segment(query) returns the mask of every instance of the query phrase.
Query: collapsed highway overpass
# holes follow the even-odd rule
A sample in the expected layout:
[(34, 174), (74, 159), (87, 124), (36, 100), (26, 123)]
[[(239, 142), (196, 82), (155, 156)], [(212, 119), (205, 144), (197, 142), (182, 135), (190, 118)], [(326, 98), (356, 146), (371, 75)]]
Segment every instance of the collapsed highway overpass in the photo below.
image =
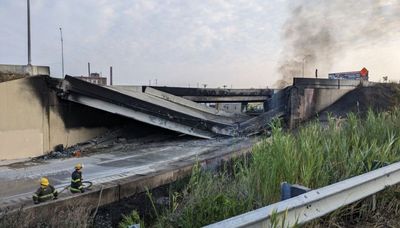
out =
[[(57, 79), (44, 75), (26, 77), (0, 83), (0, 105), (2, 109), (0, 116), (0, 142), (3, 146), (0, 155), (1, 160), (24, 158), (39, 156), (53, 150), (55, 146), (61, 144), (69, 146), (86, 141), (103, 134), (110, 129), (133, 122), (142, 129), (166, 129), (182, 134), (203, 138), (211, 138), (221, 136), (247, 136), (256, 134), (265, 130), (273, 117), (285, 116), (285, 121), (292, 127), (316, 114), (359, 85), (360, 81), (348, 80), (342, 80), (295, 78), (293, 86), (283, 90), (259, 89), (225, 89), (135, 86), (98, 86), (67, 75), (65, 79)], [(227, 102), (264, 102), (264, 113), (254, 117), (241, 113), (230, 113), (215, 109), (199, 103), (220, 101)]]
[[(58, 95), (63, 99), (112, 113), (120, 115), (163, 128), (198, 137), (205, 138), (212, 138), (218, 136), (239, 136), (246, 131), (246, 134), (254, 134), (262, 130), (258, 127), (249, 129), (248, 125), (253, 123), (259, 126), (267, 127), (265, 121), (269, 122), (273, 117), (277, 117), (283, 115), (283, 110), (276, 110), (263, 114), (263, 118), (254, 117), (252, 122), (251, 117), (244, 114), (235, 114), (217, 110), (194, 102), (190, 100), (161, 91), (151, 87), (141, 86), (101, 86), (89, 83), (67, 75), (60, 85), (61, 91)], [(240, 93), (233, 91), (235, 97), (240, 94), (246, 96), (256, 97), (251, 91), (246, 94), (246, 90), (241, 90)], [(269, 90), (261, 94), (258, 99), (265, 102), (270, 95)], [(224, 96), (224, 94), (215, 94), (211, 97), (219, 97)], [(211, 91), (205, 96), (210, 97)]]

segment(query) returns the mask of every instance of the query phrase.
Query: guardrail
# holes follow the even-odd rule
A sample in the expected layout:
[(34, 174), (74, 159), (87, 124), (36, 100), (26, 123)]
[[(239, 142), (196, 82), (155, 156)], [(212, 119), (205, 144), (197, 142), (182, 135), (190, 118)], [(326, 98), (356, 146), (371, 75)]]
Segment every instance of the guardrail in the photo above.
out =
[(217, 223), (206, 226), (207, 228), (228, 227), (271, 227), (271, 219), (277, 219), (284, 222), (284, 227), (290, 227), (297, 224), (302, 224), (327, 214), (339, 208), (374, 194), (384, 189), (389, 186), (396, 184), (400, 182), (400, 161), (393, 164), (340, 182), (318, 189), (310, 191), (306, 193), (287, 200), (276, 203), (256, 210), (230, 218)]

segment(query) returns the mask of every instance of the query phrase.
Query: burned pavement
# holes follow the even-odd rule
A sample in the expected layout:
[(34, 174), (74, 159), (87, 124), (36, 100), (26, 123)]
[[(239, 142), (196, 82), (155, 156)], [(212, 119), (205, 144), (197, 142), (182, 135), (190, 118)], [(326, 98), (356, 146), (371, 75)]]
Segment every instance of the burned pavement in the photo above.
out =
[[(3, 207), (7, 206), (12, 207), (24, 205), (31, 205), (31, 198), (32, 192), (38, 187), (38, 180), (42, 176), (48, 177), (57, 189), (61, 190), (70, 184), (70, 176), (74, 166), (78, 162), (85, 164), (84, 171), (84, 179), (93, 182), (95, 187), (93, 192), (103, 184), (113, 182), (117, 185), (118, 182), (127, 178), (144, 177), (155, 178), (151, 175), (162, 170), (179, 170), (191, 165), (197, 161), (210, 160), (217, 158), (226, 156), (230, 157), (237, 153), (242, 153), (249, 150), (251, 146), (255, 143), (256, 139), (244, 138), (200, 139), (196, 139), (192, 137), (171, 138), (171, 136), (163, 136), (158, 135), (138, 140), (132, 140), (130, 139), (123, 143), (111, 143), (111, 145), (106, 142), (97, 145), (97, 152), (90, 155), (78, 158), (54, 159), (32, 161), (11, 165), (5, 165), (0, 167), (1, 173), (0, 178), (7, 188), (0, 188), (1, 204)], [(169, 180), (154, 180), (155, 187)], [(70, 196), (70, 193), (64, 192), (60, 198)], [(126, 196), (134, 192), (127, 189)], [(151, 137), (157, 137), (156, 141)], [(215, 166), (219, 162), (215, 160)], [(178, 174), (173, 178), (179, 178)]]

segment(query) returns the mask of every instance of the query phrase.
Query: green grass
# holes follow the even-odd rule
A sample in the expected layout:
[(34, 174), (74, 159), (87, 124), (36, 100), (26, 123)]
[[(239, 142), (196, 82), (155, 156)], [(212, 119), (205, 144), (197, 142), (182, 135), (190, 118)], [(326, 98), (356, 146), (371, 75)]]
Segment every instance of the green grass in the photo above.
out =
[[(280, 183), (284, 181), (300, 184), (314, 189), (334, 183), (372, 170), (376, 161), (391, 163), (400, 160), (400, 109), (389, 112), (375, 114), (371, 110), (363, 120), (351, 113), (346, 121), (330, 118), (328, 125), (322, 125), (318, 122), (312, 122), (292, 133), (285, 131), (277, 120), (272, 127), (272, 137), (264, 139), (252, 149), (252, 161), (242, 160), (236, 162), (230, 172), (215, 173), (205, 172), (195, 167), (189, 183), (183, 191), (175, 194), (173, 206), (159, 212), (156, 221), (150, 226), (163, 227), (199, 227), (279, 201), (280, 195)], [(341, 210), (331, 215), (328, 220), (344, 217), (348, 210)], [(360, 206), (364, 214), (369, 212), (368, 207)], [(395, 205), (400, 205), (397, 200)]]
[(132, 214), (127, 215), (123, 215), (123, 219), (122, 220), (119, 224), (119, 228), (125, 228), (130, 226), (131, 225), (136, 224), (140, 224), (140, 227), (144, 227), (144, 223), (143, 220), (141, 220), (139, 215), (137, 211), (135, 210), (130, 213)]

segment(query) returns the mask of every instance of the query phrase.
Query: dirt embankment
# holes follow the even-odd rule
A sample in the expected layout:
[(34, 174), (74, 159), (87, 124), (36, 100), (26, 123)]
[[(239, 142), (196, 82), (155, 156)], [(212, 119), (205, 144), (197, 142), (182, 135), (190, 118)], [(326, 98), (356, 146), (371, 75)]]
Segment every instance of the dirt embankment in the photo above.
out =
[(400, 102), (400, 84), (384, 83), (386, 84), (381, 83), (373, 86), (367, 87), (359, 87), (353, 90), (345, 95), (340, 99), (332, 105), (320, 113), (320, 118), (326, 117), (328, 112), (335, 117), (345, 117), (349, 112), (357, 113), (363, 116), (370, 109), (376, 112), (387, 111), (399, 106)]

